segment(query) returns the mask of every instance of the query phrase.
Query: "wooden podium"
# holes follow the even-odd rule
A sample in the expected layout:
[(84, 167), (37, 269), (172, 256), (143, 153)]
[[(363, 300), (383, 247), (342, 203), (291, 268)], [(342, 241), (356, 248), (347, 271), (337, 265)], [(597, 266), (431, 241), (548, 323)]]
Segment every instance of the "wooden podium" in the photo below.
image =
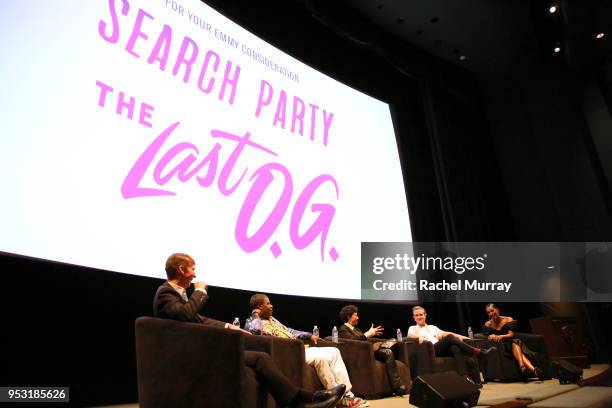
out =
[(587, 352), (580, 334), (577, 328), (576, 322), (574, 317), (542, 317), (529, 320), (532, 332), (543, 336), (551, 361), (558, 360), (564, 360), (572, 363), (582, 368), (589, 368), (590, 364), (588, 359)]

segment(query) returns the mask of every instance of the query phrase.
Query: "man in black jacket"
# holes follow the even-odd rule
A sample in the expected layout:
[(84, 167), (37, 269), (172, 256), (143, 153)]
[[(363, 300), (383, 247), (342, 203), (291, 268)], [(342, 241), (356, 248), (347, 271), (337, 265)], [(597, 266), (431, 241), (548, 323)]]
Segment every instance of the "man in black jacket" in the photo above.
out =
[[(353, 305), (347, 305), (342, 308), (339, 314), (341, 321), (345, 323), (339, 328), (338, 333), (339, 337), (347, 339), (366, 341), (371, 338), (382, 334), (384, 330), (380, 325), (376, 327), (372, 324), (371, 328), (364, 333), (357, 327), (359, 319), (357, 306)], [(398, 373), (394, 355), (392, 349), (380, 347), (375, 347), (376, 351), (374, 352), (376, 359), (384, 363), (392, 390), (397, 395), (403, 395), (407, 393), (406, 387), (402, 384)]]
[[(239, 331), (249, 336), (250, 333), (230, 324), (200, 315), (199, 312), (208, 298), (207, 285), (203, 282), (194, 282), (195, 291), (189, 297), (186, 292), (195, 276), (195, 262), (191, 256), (181, 253), (175, 253), (168, 258), (165, 267), (168, 280), (158, 288), (154, 300), (154, 316), (187, 322), (200, 323), (205, 325)], [(268, 354), (261, 352), (245, 351), (245, 364), (254, 370), (259, 381), (268, 389), (279, 405), (294, 407), (302, 406), (312, 408), (329, 408), (336, 404), (344, 394), (345, 386), (341, 385), (329, 390), (310, 392), (293, 385), (281, 372)]]

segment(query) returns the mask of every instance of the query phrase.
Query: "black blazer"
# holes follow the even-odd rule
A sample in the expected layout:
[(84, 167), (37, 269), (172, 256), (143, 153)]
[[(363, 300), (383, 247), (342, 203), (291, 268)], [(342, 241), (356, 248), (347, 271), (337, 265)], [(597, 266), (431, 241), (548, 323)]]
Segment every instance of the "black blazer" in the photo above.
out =
[(358, 327), (351, 329), (347, 326), (345, 324), (341, 325), (338, 331), (339, 338), (343, 338), (355, 340), (367, 340), (367, 338), (363, 333)]
[(165, 283), (158, 288), (154, 298), (153, 307), (153, 313), (155, 317), (166, 318), (181, 321), (199, 323), (211, 326), (224, 328), (226, 323), (200, 315), (199, 312), (208, 299), (208, 296), (201, 291), (194, 291), (190, 297), (188, 302), (185, 302), (177, 291), (166, 281)]

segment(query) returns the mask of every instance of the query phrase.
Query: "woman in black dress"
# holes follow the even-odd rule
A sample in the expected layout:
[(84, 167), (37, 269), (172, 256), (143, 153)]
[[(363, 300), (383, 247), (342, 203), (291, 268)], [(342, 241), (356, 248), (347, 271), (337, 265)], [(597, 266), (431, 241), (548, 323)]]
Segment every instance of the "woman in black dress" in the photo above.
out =
[(499, 310), (492, 302), (486, 305), (486, 311), (490, 320), (485, 323), (482, 329), (482, 333), (487, 336), (488, 340), (499, 344), (503, 349), (506, 355), (515, 359), (520, 368), (521, 373), (525, 377), (535, 377), (542, 378), (542, 371), (532, 363), (535, 359), (533, 352), (526, 347), (519, 339), (515, 338), (515, 332), (518, 322), (510, 317), (500, 315)]

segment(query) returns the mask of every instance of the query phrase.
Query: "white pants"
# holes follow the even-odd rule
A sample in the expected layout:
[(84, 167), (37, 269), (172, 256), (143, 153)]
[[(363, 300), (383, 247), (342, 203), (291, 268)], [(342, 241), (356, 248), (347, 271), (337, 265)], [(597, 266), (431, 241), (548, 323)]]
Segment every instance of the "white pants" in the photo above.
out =
[(347, 393), (352, 387), (347, 370), (340, 353), (338, 349), (334, 347), (310, 347), (305, 349), (305, 357), (307, 364), (315, 368), (320, 381), (327, 390), (339, 384), (345, 384)]

